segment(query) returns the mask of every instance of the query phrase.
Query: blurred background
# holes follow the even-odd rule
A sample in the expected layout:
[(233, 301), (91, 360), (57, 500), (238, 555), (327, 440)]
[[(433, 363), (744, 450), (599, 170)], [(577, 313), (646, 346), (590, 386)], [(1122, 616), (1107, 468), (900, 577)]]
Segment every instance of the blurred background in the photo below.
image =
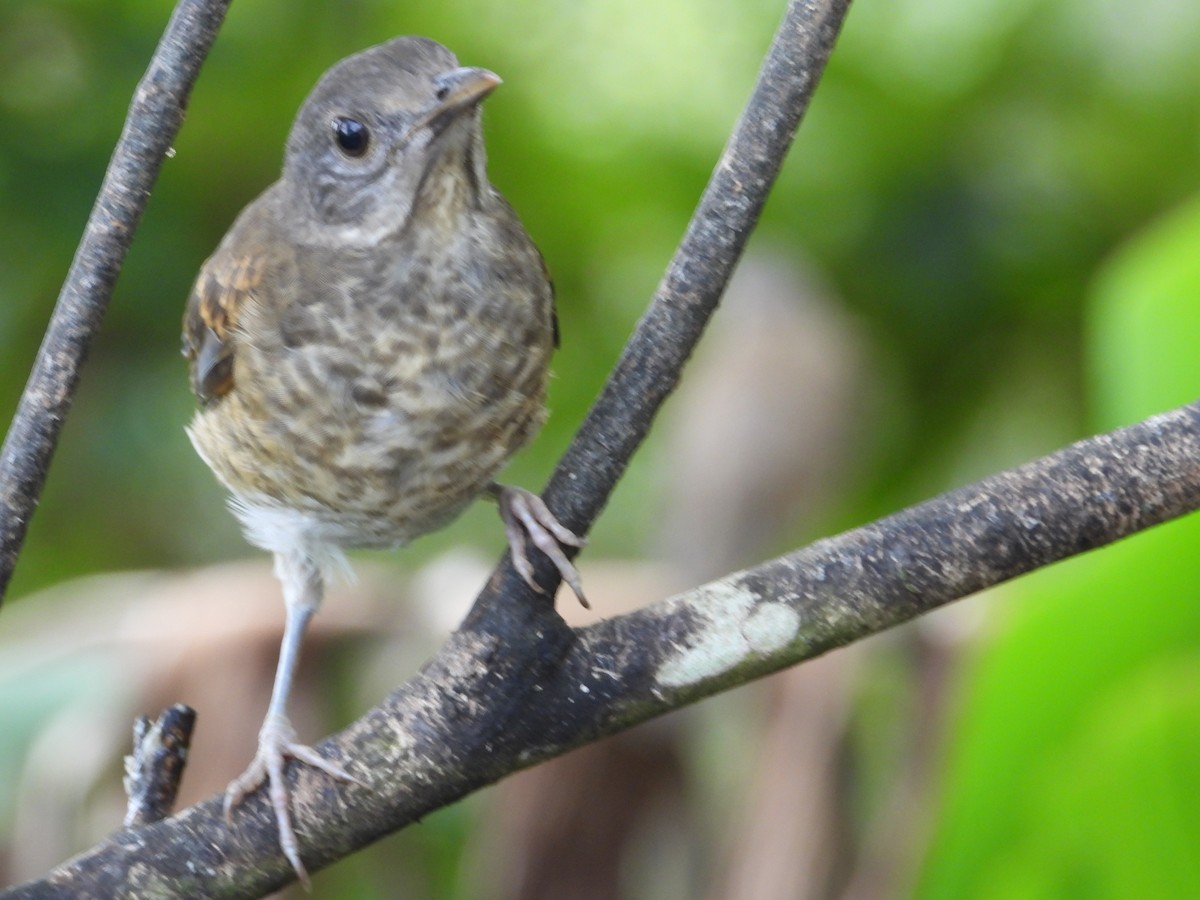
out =
[[(1196, 397), (1200, 374), (1200, 6), (1188, 0), (1023, 0), (1008, 3), (897, 0), (856, 4), (736, 281), (693, 365), (596, 529), (580, 566), (598, 615), (612, 615)], [(179, 347), (179, 319), (194, 274), (242, 206), (276, 176), (289, 120), (320, 73), (339, 58), (400, 33), (425, 33), (506, 79), (484, 111), (492, 175), (543, 250), (557, 282), (563, 334), (547, 427), (506, 478), (536, 489), (549, 474), (650, 296), (747, 95), (782, 11), (783, 0), (645, 0), (586, 5), (544, 0), (410, 4), (263, 0), (233, 5), (146, 214), (90, 360), (0, 620), (0, 884), (30, 878), (120, 826), (122, 761), (133, 716), (184, 701), (200, 712), (184, 802), (216, 792), (250, 760), (275, 661), (283, 607), (265, 559), (244, 544), (217, 485), (182, 433), (193, 409)], [(1009, 584), (899, 629), (506, 780), (316, 877), (316, 895), (343, 898), (947, 898), (1200, 896), (1200, 519), (1192, 517)], [(137, 82), (171, 10), (164, 0), (2, 0), (0, 25), (0, 413), (10, 418)], [(334, 591), (308, 644), (295, 718), (304, 739), (341, 727), (412, 673), (455, 625), (503, 545), (495, 510), (482, 503), (451, 527), (395, 554), (358, 555), (359, 582)]]

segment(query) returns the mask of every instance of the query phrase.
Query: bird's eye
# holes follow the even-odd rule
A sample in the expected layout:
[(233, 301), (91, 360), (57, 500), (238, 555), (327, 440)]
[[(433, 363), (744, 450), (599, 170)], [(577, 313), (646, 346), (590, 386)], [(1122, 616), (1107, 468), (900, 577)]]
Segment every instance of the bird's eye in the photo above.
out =
[(370, 139), (369, 130), (365, 124), (358, 119), (347, 117), (336, 117), (333, 122), (334, 139), (339, 149), (347, 156), (355, 158), (362, 157), (368, 150)]
[(442, 82), (437, 85), (435, 92), (435, 98), (438, 102), (446, 99), (450, 92), (450, 85), (444, 82)]

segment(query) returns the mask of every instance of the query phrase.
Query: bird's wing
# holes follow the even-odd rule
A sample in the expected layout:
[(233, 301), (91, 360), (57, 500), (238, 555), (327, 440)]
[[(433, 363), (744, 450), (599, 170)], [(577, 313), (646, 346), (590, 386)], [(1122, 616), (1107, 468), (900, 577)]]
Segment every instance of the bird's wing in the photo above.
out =
[(224, 244), (202, 267), (187, 304), (183, 324), (183, 353), (189, 361), (192, 390), (203, 405), (208, 405), (226, 395), (234, 386), (234, 361), (239, 317), (261, 281), (266, 268), (265, 261), (260, 254), (227, 250)]
[(556, 306), (556, 289), (548, 265), (539, 250), (537, 253), (543, 274), (548, 285), (550, 294), (551, 316), (553, 339), (553, 347), (557, 350), (560, 346), (560, 326)]

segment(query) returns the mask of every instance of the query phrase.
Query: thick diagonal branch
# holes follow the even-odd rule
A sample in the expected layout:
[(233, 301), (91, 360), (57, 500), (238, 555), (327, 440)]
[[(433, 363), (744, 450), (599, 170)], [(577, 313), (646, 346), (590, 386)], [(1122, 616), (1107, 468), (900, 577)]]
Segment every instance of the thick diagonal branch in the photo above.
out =
[[(1072, 447), (751, 569), (626, 615), (577, 630), (568, 629), (546, 604), (508, 601), (506, 633), (460, 630), (416, 677), (319, 749), (346, 764), (367, 786), (340, 785), (299, 766), (290, 773), (299, 809), (308, 810), (298, 825), (307, 863), (315, 870), (503, 776), (660, 714), (891, 627), (970, 593), (1127, 536), (1200, 507), (1200, 404), (1194, 404)], [(223, 822), (217, 797), (164, 822), (118, 835), (39, 880), (2, 895), (8, 898), (154, 896), (257, 897), (294, 877), (280, 854), (265, 800), (255, 795), (232, 832)]]
[(187, 99), (227, 10), (230, 0), (180, 0), (133, 98), (127, 118), (17, 410), (0, 452), (0, 599), (10, 581), (32, 514), (38, 503), (59, 434), (74, 397), (81, 368), (105, 312), (124, 259), (161, 166), (182, 123)]

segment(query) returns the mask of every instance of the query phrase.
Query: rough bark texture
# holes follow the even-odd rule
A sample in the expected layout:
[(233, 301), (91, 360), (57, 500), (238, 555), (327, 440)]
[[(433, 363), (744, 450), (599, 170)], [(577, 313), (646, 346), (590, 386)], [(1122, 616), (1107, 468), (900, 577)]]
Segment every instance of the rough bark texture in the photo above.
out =
[(135, 721), (133, 753), (125, 759), (126, 774), (124, 784), (128, 800), (124, 828), (143, 826), (167, 817), (174, 807), (187, 758), (196, 717), (195, 711), (188, 706), (177, 704), (165, 710), (154, 723), (147, 716), (140, 717)]
[(29, 379), (0, 454), (0, 599), (4, 594), (17, 561), (30, 519), (37, 505), (58, 437), (73, 399), (82, 365), (103, 317), (122, 264), (162, 164), (183, 121), (188, 96), (228, 8), (229, 0), (181, 0), (133, 97), (126, 122), (62, 290)]
[[(350, 727), (319, 745), (322, 753), (342, 761), (366, 786), (337, 784), (304, 766), (289, 770), (305, 861), (316, 870), (501, 777), (655, 716), (901, 623), (972, 592), (1124, 537), (1200, 507), (1200, 404), (1193, 404), (1110, 434), (1102, 435), (870, 524), (621, 617), (573, 631), (546, 603), (528, 602), (510, 577), (500, 586), (499, 611), (457, 631), (420, 673)], [(260, 792), (247, 800), (231, 830), (222, 822), (220, 798), (213, 798), (163, 822), (119, 834), (39, 880), (1, 895), (10, 898), (173, 896), (257, 897), (295, 877), (277, 848), (273, 820)]]

